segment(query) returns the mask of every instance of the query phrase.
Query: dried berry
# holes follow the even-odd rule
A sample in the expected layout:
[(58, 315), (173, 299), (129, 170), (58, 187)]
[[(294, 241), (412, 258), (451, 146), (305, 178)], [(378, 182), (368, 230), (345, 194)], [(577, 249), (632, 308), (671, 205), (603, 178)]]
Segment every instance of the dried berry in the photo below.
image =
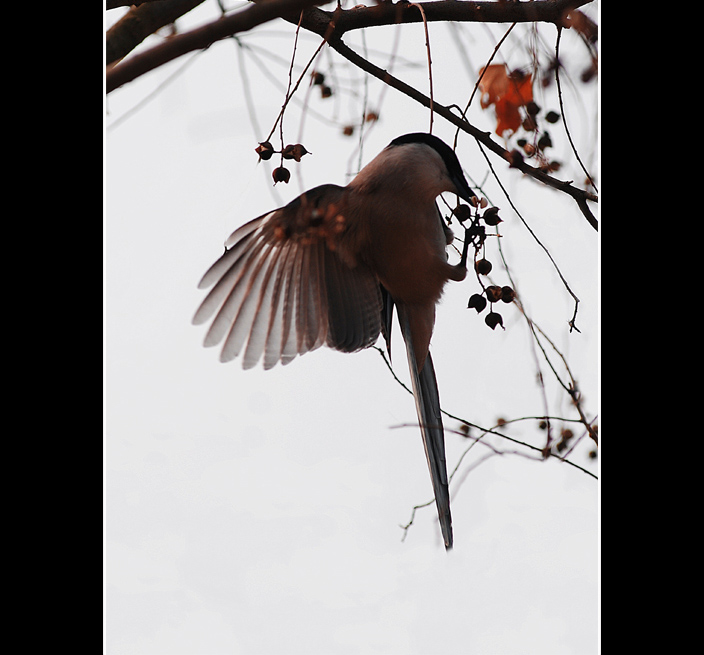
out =
[(515, 291), (509, 286), (504, 286), (501, 290), (501, 300), (506, 303), (509, 303), (513, 301), (515, 297)]
[(473, 294), (469, 299), (468, 304), (468, 308), (473, 308), (479, 313), (483, 311), (487, 305), (487, 301), (485, 297), (479, 294)]
[(593, 64), (584, 69), (580, 76), (580, 80), (584, 83), (588, 82), (595, 77), (598, 71), (597, 67)]
[(550, 136), (547, 132), (544, 132), (537, 142), (537, 146), (541, 151), (548, 147), (552, 147), (552, 142)]
[(508, 79), (511, 80), (517, 84), (521, 82), (525, 79), (527, 75), (526, 71), (519, 69), (513, 69), (508, 75)]
[(538, 130), (537, 122), (533, 116), (528, 116), (523, 120), (522, 125), (523, 129), (528, 132), (533, 132)]
[(282, 166), (283, 167), (278, 167), (273, 170), (272, 175), (275, 184), (276, 183), (281, 182), (288, 183), (290, 178), (290, 171)]
[(261, 160), (267, 160), (271, 158), (275, 151), (271, 143), (267, 141), (260, 143), (256, 149), (255, 147), (255, 151), (259, 156)]
[(468, 205), (464, 204), (459, 204), (452, 212), (453, 216), (461, 223), (469, 219), (471, 215), (471, 211)]
[(302, 157), (302, 156), (309, 153), (302, 144), (296, 144), (294, 145), (288, 145), (283, 149), (282, 153), (283, 159), (293, 159), (299, 163)]
[(497, 225), (503, 221), (498, 215), (499, 207), (489, 207), (484, 213), (482, 217), (484, 221), (487, 225), (493, 226)]
[(322, 98), (326, 98), (331, 97), (333, 93), (332, 88), (326, 85), (322, 85), (324, 86), (321, 86), (321, 96)]
[(475, 264), (475, 269), (479, 274), (483, 275), (487, 275), (491, 272), (492, 268), (492, 263), (485, 259), (479, 259)]
[(492, 285), (487, 287), (485, 291), (486, 296), (489, 301), (493, 303), (497, 302), (501, 299), (502, 293), (502, 288), (496, 285)]
[(534, 101), (530, 101), (525, 105), (527, 113), (531, 116), (533, 116), (537, 115), (540, 111), (540, 107)]
[(323, 84), (325, 79), (325, 75), (324, 74), (317, 71), (313, 71), (311, 74), (312, 80), (312, 84), (315, 85), (321, 85)]
[(545, 115), (545, 119), (548, 123), (552, 123), (553, 124), (559, 121), (560, 119), (560, 114), (556, 112), (551, 110)]
[(490, 312), (485, 318), (485, 323), (493, 330), (499, 324), (503, 329), (503, 323), (501, 315), (495, 312)]
[(306, 154), (313, 154), (308, 151), (305, 148), (302, 144), (294, 144), (294, 160), (299, 161)]
[(509, 168), (519, 168), (523, 164), (524, 160), (523, 155), (516, 148), (506, 154), (506, 158), (509, 162)]

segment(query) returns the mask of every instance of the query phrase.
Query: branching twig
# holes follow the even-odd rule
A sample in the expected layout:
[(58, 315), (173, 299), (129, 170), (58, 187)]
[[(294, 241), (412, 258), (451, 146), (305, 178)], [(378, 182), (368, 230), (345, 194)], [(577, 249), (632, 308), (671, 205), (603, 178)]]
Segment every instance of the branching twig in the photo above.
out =
[(567, 291), (574, 300), (574, 310), (573, 315), (569, 322), (570, 328), (579, 331), (576, 325), (576, 319), (580, 300), (572, 290), (557, 264), (548, 249), (536, 235), (513, 202), (498, 176), (494, 170), (490, 160), (487, 156), (480, 144), (479, 145), (480, 150), (484, 156), (490, 169), (494, 177), (504, 194), (511, 207), (536, 242), (544, 251), (551, 262)]
[[(566, 15), (571, 10), (588, 4), (593, 0), (542, 0), (538, 2), (486, 2), (446, 0), (416, 3), (422, 6), (428, 22), (448, 21), (490, 23), (525, 23), (540, 22), (562, 24)], [(344, 11), (337, 22), (336, 35), (341, 36), (349, 31), (378, 26), (421, 22), (422, 18), (410, 3), (399, 3), (382, 2), (374, 6), (363, 6)], [(328, 12), (316, 9), (311, 15), (310, 27), (314, 30), (327, 23)]]
[[(560, 181), (522, 161), (516, 163), (505, 149), (491, 139), (490, 134), (479, 130), (441, 105), (362, 58), (344, 44), (339, 37), (346, 31), (374, 25), (404, 22), (419, 22), (424, 16), (412, 5), (382, 3), (374, 7), (345, 11), (338, 9), (331, 13), (312, 8), (305, 12), (301, 26), (325, 38), (337, 52), (362, 69), (419, 102), (474, 137), (522, 172), (573, 197), (590, 224), (597, 230), (597, 222), (588, 205), (587, 200), (596, 201), (596, 196), (573, 186), (570, 182)], [(320, 0), (267, 0), (267, 2), (256, 2), (243, 10), (223, 17), (216, 21), (166, 40), (158, 46), (133, 56), (108, 70), (106, 77), (106, 89), (108, 93), (142, 74), (192, 50), (206, 48), (215, 42), (278, 17), (283, 17), (295, 23), (299, 20), (301, 10), (316, 4), (321, 4)], [(428, 20), (480, 20), (484, 22), (524, 22), (543, 21), (561, 24), (565, 13), (571, 9), (587, 4), (590, 0), (547, 0), (538, 3), (448, 2), (420, 3)]]
[(265, 3), (248, 5), (244, 10), (222, 17), (215, 21), (165, 40), (159, 45), (132, 56), (109, 69), (106, 74), (106, 92), (108, 93), (150, 71), (191, 51), (207, 48), (214, 43), (240, 32), (249, 30), (256, 26), (282, 16), (294, 13), (297, 20), (300, 10), (320, 3), (320, 0), (269, 0)]
[[(441, 408), (441, 412), (450, 418), (468, 426), (482, 431), (482, 435), (491, 434), (498, 436), (506, 440), (531, 450), (536, 451), (545, 455), (544, 450), (526, 442), (517, 439), (496, 430), (497, 425), (493, 428), (485, 428), (453, 414)], [(570, 419), (562, 417), (540, 416), (522, 417), (517, 419), (503, 420), (502, 425), (530, 419), (537, 420), (558, 420), (566, 422), (578, 422), (584, 424), (581, 413), (580, 419)], [(397, 383), (410, 394), (413, 394), (412, 390), (397, 376), (386, 355), (380, 347), (372, 346), (381, 356), (388, 369)], [(568, 460), (564, 460), (567, 464), (571, 465), (596, 478), (591, 472)]]
[[(515, 162), (508, 151), (492, 139), (490, 133), (480, 130), (463, 118), (456, 115), (447, 107), (442, 105), (435, 100), (433, 104), (433, 111), (472, 136), (490, 150), (505, 160), (511, 162), (513, 167), (534, 178), (546, 185), (566, 193), (575, 200), (590, 224), (597, 230), (598, 224), (587, 204), (586, 200), (597, 201), (595, 195), (573, 186), (571, 182), (560, 181), (541, 170), (533, 167), (523, 161)], [(330, 37), (329, 45), (344, 57), (367, 72), (376, 77), (386, 84), (410, 97), (426, 107), (430, 107), (430, 99), (418, 90), (396, 78), (386, 71), (381, 69), (359, 55), (340, 40)]]
[[(567, 385), (556, 375), (557, 379), (569, 395), (580, 417), (580, 422), (584, 425), (593, 441), (598, 445), (598, 436), (591, 422), (587, 420), (581, 405), (581, 394), (577, 383), (568, 364), (566, 359), (553, 342), (540, 327), (535, 324), (532, 320), (528, 319), (532, 330), (537, 330), (540, 334), (550, 345), (561, 360), (569, 377), (570, 381)], [(547, 362), (551, 362), (544, 352)], [(538, 342), (537, 335), (535, 335)]]
[(279, 123), (281, 148), (283, 150), (284, 146), (283, 121), (285, 110), (293, 94), (297, 89), (306, 72), (324, 45), (324, 40), (319, 46), (299, 77), (296, 84), (295, 88), (291, 91), (292, 78), (296, 52), (300, 30), (300, 24), (303, 17), (303, 12), (301, 12), (298, 24), (296, 28), (294, 43), (288, 73), (288, 83), (286, 91), (285, 99), (278, 116), (268, 136), (264, 141), (269, 141), (275, 130), (277, 123)]
[[(484, 430), (478, 437), (467, 437), (474, 441), (466, 448), (449, 476), (449, 481), (452, 482), (459, 470), (462, 461), (472, 448), (480, 443), (491, 450), (462, 470), (462, 476), (453, 487), (453, 497), (466, 479), (470, 472), (489, 459), (495, 456), (515, 455), (538, 461), (543, 461), (542, 450), (529, 444), (522, 444), (542, 455), (533, 455), (517, 450), (501, 450), (482, 439), (488, 434), (495, 434), (499, 436), (506, 437), (493, 428)], [(420, 509), (430, 506), (434, 503), (434, 498), (428, 501), (413, 506), (409, 523), (399, 525), (404, 532), (401, 542), (405, 541), (408, 531), (415, 521), (416, 512)], [(597, 479), (595, 474), (567, 459), (566, 456), (554, 456), (561, 461), (576, 468)], [(514, 422), (526, 420), (546, 419), (551, 418), (555, 420), (570, 421), (575, 419), (566, 419), (554, 417), (524, 417), (517, 419), (503, 421), (502, 425)], [(411, 424), (393, 427), (411, 427)], [(451, 430), (447, 430), (451, 432), (461, 433)]]
[[(492, 53), (487, 61), (484, 65), (482, 71), (475, 84), (469, 99), (462, 113), (463, 118), (466, 118), (467, 113), (486, 71), (496, 55), (501, 46), (517, 24), (514, 21), (496, 45)], [(458, 128), (455, 134), (454, 143), (456, 147), (458, 137), (460, 129)]]
[[(123, 16), (109, 28), (106, 34), (105, 60), (107, 64), (111, 64), (126, 56), (149, 36), (158, 30), (172, 23), (205, 0), (163, 0), (155, 3), (124, 3), (142, 5), (134, 7)], [(114, 8), (108, 5), (107, 9)]]

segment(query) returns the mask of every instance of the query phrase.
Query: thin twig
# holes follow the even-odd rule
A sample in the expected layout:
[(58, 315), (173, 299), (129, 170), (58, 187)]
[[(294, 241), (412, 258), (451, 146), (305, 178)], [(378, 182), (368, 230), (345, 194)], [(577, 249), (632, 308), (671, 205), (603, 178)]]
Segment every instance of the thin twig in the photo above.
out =
[[(464, 469), (460, 478), (453, 487), (453, 496), (454, 498), (470, 472), (489, 459), (495, 456), (516, 455), (536, 461), (544, 461), (544, 452), (539, 448), (526, 444), (531, 449), (541, 453), (540, 457), (516, 450), (501, 450), (482, 439), (488, 434), (496, 434), (500, 436), (504, 436), (492, 429), (486, 430), (478, 437), (467, 437), (474, 440), (472, 444), (466, 448), (449, 476), (449, 481), (452, 482), (455, 477), (464, 458), (478, 442), (490, 449), (490, 452), (482, 456)], [(430, 506), (434, 503), (434, 499), (413, 506), (409, 523), (399, 525), (405, 531), (401, 540), (403, 542), (415, 520), (416, 512), (420, 509)], [(595, 474), (569, 460), (564, 456), (552, 455), (557, 459), (578, 469), (597, 479)], [(503, 425), (513, 422), (525, 420), (545, 419), (549, 417), (521, 417), (523, 418), (504, 421)], [(398, 427), (411, 427), (413, 424), (406, 424)], [(577, 421), (573, 419), (558, 419), (560, 420)], [(459, 432), (447, 430), (459, 434)], [(556, 420), (556, 417), (551, 417)]]
[[(544, 450), (526, 442), (517, 439), (498, 431), (494, 428), (485, 428), (453, 414), (441, 408), (441, 412), (450, 418), (468, 426), (482, 431), (482, 436), (489, 434), (495, 435), (503, 439), (537, 452), (544, 454)], [(515, 419), (510, 419), (503, 421), (502, 425), (525, 420), (558, 420), (566, 422), (578, 422), (583, 424), (582, 420), (561, 417), (541, 416), (528, 416)], [(413, 394), (412, 390), (398, 378), (386, 355), (382, 349), (376, 346), (372, 346), (381, 356), (388, 369), (397, 383), (410, 394)], [(594, 474), (580, 466), (568, 460), (563, 460), (568, 464), (596, 478)], [(413, 424), (404, 424), (393, 427), (405, 427)]]
[(490, 160), (482, 147), (482, 143), (477, 140), (479, 148), (486, 160), (498, 185), (499, 185), (513, 210), (519, 218), (538, 245), (543, 249), (556, 271), (566, 290), (572, 297), (574, 301), (574, 310), (573, 315), (569, 322), (570, 330), (574, 329), (580, 332), (576, 326), (576, 318), (580, 301), (569, 285), (548, 249), (537, 236), (528, 224), (518, 209), (513, 203), (500, 178), (496, 173)]
[[(496, 45), (491, 55), (483, 67), (481, 72), (475, 84), (469, 99), (461, 115), (466, 118), (466, 114), (472, 102), (487, 69), (498, 52), (501, 46), (506, 39), (517, 24), (515, 21), (508, 29)], [(454, 141), (455, 148), (456, 146), (460, 128), (458, 127), (455, 134)]]
[[(575, 200), (588, 222), (594, 229), (598, 229), (598, 223), (587, 204), (586, 200), (597, 201), (597, 196), (577, 187), (573, 186), (571, 182), (558, 180), (541, 170), (533, 167), (523, 161), (515, 162), (506, 150), (492, 139), (490, 133), (480, 130), (463, 118), (452, 113), (449, 107), (443, 106), (435, 100), (433, 104), (433, 111), (475, 138), (479, 142), (506, 161), (511, 161), (513, 167), (541, 182), (547, 186), (564, 192)], [(368, 61), (346, 45), (341, 39), (330, 37), (329, 45), (341, 55), (362, 69), (376, 77), (386, 84), (410, 97), (426, 107), (430, 107), (430, 99), (424, 94)]]
[(280, 130), (281, 148), (284, 149), (283, 126), (283, 118), (286, 108), (292, 97), (295, 93), (307, 71), (322, 49), (326, 42), (324, 38), (304, 68), (299, 77), (292, 92), (291, 90), (292, 74), (301, 22), (303, 18), (303, 12), (301, 12), (295, 35), (293, 51), (288, 72), (288, 84), (285, 99), (278, 116), (266, 140), (268, 142), (275, 131), (278, 123)]
[(432, 64), (428, 26), (426, 15), (422, 5), (419, 3), (409, 3), (413, 6), (417, 7), (422, 16), (425, 34), (425, 42), (427, 54), (429, 82), (430, 110), (430, 118), (429, 133), (432, 133), (434, 110), (433, 112), (434, 102), (433, 82), (432, 73)]
[(298, 15), (301, 9), (315, 4), (316, 0), (270, 0), (260, 4), (252, 4), (240, 11), (220, 18), (195, 29), (176, 35), (145, 51), (133, 54), (107, 70), (105, 87), (107, 94), (145, 73), (158, 67), (191, 51), (206, 48), (216, 42), (240, 32), (250, 30), (258, 25), (294, 12)]
[(145, 106), (159, 95), (169, 84), (182, 75), (191, 64), (197, 59), (199, 55), (203, 54), (206, 50), (204, 49), (195, 52), (182, 63), (177, 69), (161, 82), (150, 92), (131, 108), (125, 112), (106, 127), (106, 131), (110, 132)]
[(561, 66), (559, 58), (559, 51), (562, 31), (562, 27), (558, 24), (557, 29), (557, 36), (555, 48), (555, 76), (557, 87), (559, 104), (561, 116), (565, 131), (574, 154), (586, 177), (593, 188), (598, 192), (597, 187), (592, 177), (587, 170), (581, 159), (574, 143), (568, 126), (564, 109), (559, 71)]

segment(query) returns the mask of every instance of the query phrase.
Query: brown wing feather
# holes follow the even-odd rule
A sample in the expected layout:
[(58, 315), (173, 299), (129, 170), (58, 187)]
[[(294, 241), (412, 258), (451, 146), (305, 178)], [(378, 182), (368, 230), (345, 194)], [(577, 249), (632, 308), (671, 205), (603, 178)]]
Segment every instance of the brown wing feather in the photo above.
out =
[(367, 347), (375, 342), (381, 329), (381, 298), (377, 279), (368, 267), (340, 256), (349, 222), (341, 219), (345, 209), (345, 189), (331, 184), (306, 192), (287, 206), (253, 220), (236, 230), (226, 242), (226, 252), (208, 270), (199, 284), (200, 289), (213, 286), (196, 313), (192, 322), (201, 324), (213, 319), (203, 345), (214, 346), (223, 342), (220, 361), (229, 361), (242, 353), (244, 369), (252, 367), (264, 356), (264, 368), (271, 368), (280, 360), (284, 365), (297, 356), (324, 345), (347, 352)]

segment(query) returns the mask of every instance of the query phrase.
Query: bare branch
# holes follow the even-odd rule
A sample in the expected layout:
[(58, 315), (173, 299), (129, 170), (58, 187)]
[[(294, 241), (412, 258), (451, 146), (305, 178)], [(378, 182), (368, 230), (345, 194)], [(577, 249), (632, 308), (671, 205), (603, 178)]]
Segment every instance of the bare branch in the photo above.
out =
[(159, 2), (144, 3), (134, 7), (112, 26), (107, 30), (105, 49), (106, 63), (110, 64), (120, 59), (128, 54), (147, 37), (163, 27), (172, 23), (195, 7), (203, 2), (203, 0), (163, 0)]
[[(376, 26), (423, 22), (420, 6), (428, 22), (444, 21), (498, 23), (527, 22), (545, 22), (561, 24), (569, 11), (589, 3), (593, 0), (544, 0), (540, 2), (484, 2), (445, 0), (432, 2), (412, 3), (383, 3), (373, 6), (362, 6), (340, 12), (335, 21), (337, 35), (341, 36), (348, 31)], [(332, 13), (318, 10), (312, 12), (307, 12), (306, 19), (310, 21), (308, 29), (320, 32), (313, 27), (316, 22), (321, 27), (326, 25), (332, 17)]]
[(561, 181), (513, 156), (491, 138), (490, 133), (481, 131), (446, 107), (392, 76), (357, 54), (342, 42), (340, 35), (350, 30), (375, 25), (422, 21), (424, 17), (429, 21), (450, 20), (497, 22), (548, 21), (561, 25), (567, 12), (592, 0), (550, 0), (528, 3), (458, 2), (454, 0), (420, 3), (422, 11), (414, 4), (384, 4), (345, 11), (338, 7), (334, 12), (326, 12), (311, 6), (322, 4), (320, 0), (259, 0), (245, 9), (185, 33), (177, 35), (150, 49), (134, 56), (108, 70), (106, 77), (106, 89), (108, 93), (148, 71), (156, 68), (192, 50), (207, 48), (213, 43), (281, 16), (296, 25), (301, 19), (301, 26), (321, 36), (340, 54), (360, 68), (419, 102), (472, 136), (515, 168), (548, 186), (566, 193), (575, 199), (580, 209), (594, 229), (598, 229), (598, 224), (586, 201), (597, 201), (596, 195), (575, 187), (568, 181)]
[(106, 93), (110, 92), (141, 75), (191, 51), (207, 48), (215, 42), (241, 32), (250, 30), (258, 25), (282, 16), (294, 14), (297, 18), (300, 11), (313, 5), (321, 4), (320, 0), (269, 0), (265, 2), (251, 5), (243, 10), (226, 16), (203, 26), (175, 36), (152, 48), (134, 56), (108, 70), (106, 76)]
[[(330, 0), (255, 0), (253, 5), (194, 30), (175, 36), (149, 51), (141, 54), (137, 62), (123, 63), (126, 68), (119, 72), (110, 70), (106, 87), (108, 92), (144, 73), (192, 50), (209, 47), (212, 43), (278, 17), (286, 17), (293, 22), (298, 22), (298, 11), (307, 9), (302, 26), (324, 37), (333, 25), (335, 36), (342, 36), (345, 32), (372, 26), (420, 22), (424, 19), (418, 7), (407, 3), (383, 3), (376, 6), (355, 8), (346, 11), (339, 8), (332, 13), (310, 7), (327, 4)], [(428, 21), (499, 22), (551, 22), (561, 25), (570, 10), (587, 4), (593, 0), (548, 0), (526, 3), (502, 2), (443, 1), (419, 3)], [(152, 5), (172, 4), (165, 0)], [(188, 0), (171, 0), (177, 3)], [(151, 7), (139, 7), (139, 11)]]
[[(510, 163), (511, 167), (515, 168), (550, 187), (566, 193), (574, 199), (592, 227), (598, 230), (598, 224), (587, 204), (587, 200), (597, 201), (597, 196), (574, 186), (571, 182), (558, 180), (541, 170), (531, 166), (521, 159), (516, 159), (504, 148), (493, 140), (490, 133), (481, 131), (462, 117), (455, 115), (448, 107), (441, 105), (436, 99), (432, 104), (432, 110), (470, 135), (490, 150)], [(416, 89), (396, 78), (386, 71), (381, 69), (359, 55), (346, 45), (338, 38), (331, 38), (329, 42), (330, 46), (347, 59), (362, 69), (376, 77), (386, 84), (400, 91), (426, 107), (431, 108), (431, 102), (429, 98)]]

